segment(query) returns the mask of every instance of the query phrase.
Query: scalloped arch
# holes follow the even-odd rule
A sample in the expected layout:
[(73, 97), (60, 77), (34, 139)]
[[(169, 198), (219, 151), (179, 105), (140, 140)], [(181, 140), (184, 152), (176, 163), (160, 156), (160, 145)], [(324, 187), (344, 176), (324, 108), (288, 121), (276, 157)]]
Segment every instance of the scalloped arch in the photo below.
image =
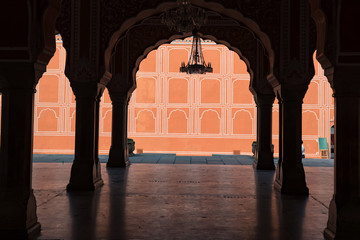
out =
[[(144, 50), (143, 54), (140, 56), (138, 58), (132, 72), (133, 79), (136, 79), (136, 73), (142, 60), (145, 59), (148, 53), (162, 45), (170, 42), (176, 39), (186, 38), (191, 36), (191, 32), (187, 34), (180, 35), (178, 34), (174, 35), (171, 37), (167, 39), (162, 39), (158, 41), (155, 45), (150, 46)], [(202, 37), (200, 38), (208, 39), (213, 41), (224, 45), (231, 50), (237, 53), (240, 57), (240, 59), (244, 61), (247, 67), (248, 71), (250, 75), (250, 81), (252, 81), (253, 77), (253, 70), (251, 69), (249, 60), (243, 55), (239, 49), (231, 46), (231, 44), (226, 41), (217, 39), (217, 38), (211, 35), (204, 35), (201, 33), (198, 34)]]
[[(267, 51), (269, 58), (270, 67), (270, 71), (269, 76), (273, 76), (274, 56), (274, 51), (271, 45), (270, 38), (262, 31), (257, 23), (251, 19), (244, 16), (242, 13), (232, 9), (227, 9), (222, 5), (218, 3), (211, 2), (207, 2), (203, 0), (190, 0), (191, 4), (193, 4), (205, 9), (210, 10), (228, 17), (240, 22), (253, 31), (259, 38)], [(130, 27), (134, 25), (138, 22), (152, 16), (159, 14), (167, 9), (171, 9), (177, 7), (177, 2), (164, 2), (159, 5), (153, 9), (149, 9), (141, 11), (138, 15), (125, 21), (121, 26), (111, 37), (104, 55), (105, 65), (105, 72), (104, 76), (110, 74), (110, 61), (112, 52), (118, 40)], [(166, 40), (169, 41), (179, 38), (180, 35), (173, 35), (177, 37)], [(167, 41), (161, 40), (156, 45), (161, 45)], [(216, 41), (223, 44), (228, 47), (230, 47), (226, 45), (226, 41)], [(240, 51), (237, 49), (237, 53), (241, 56)], [(272, 77), (272, 81), (276, 81), (275, 77)], [(208, 39), (214, 40), (217, 39), (213, 37)], [(146, 53), (150, 51), (145, 50)]]

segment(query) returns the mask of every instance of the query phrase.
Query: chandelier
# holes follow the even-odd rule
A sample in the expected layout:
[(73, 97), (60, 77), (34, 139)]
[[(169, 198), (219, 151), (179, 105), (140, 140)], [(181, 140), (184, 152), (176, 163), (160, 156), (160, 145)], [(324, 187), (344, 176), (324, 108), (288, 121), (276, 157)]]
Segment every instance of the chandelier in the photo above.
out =
[(213, 72), (213, 68), (211, 67), (211, 63), (206, 64), (204, 58), (202, 51), (201, 45), (201, 41), (196, 29), (194, 29), (193, 32), (192, 46), (191, 53), (187, 66), (184, 61), (181, 63), (180, 72), (185, 72), (188, 74), (204, 74), (207, 72)]
[(174, 10), (168, 11), (161, 15), (162, 22), (168, 26), (171, 30), (175, 30), (179, 32), (186, 33), (192, 31), (193, 35), (192, 44), (191, 54), (187, 65), (185, 65), (185, 61), (181, 63), (180, 72), (185, 72), (188, 74), (204, 74), (207, 72), (213, 72), (210, 62), (206, 65), (202, 51), (200, 38), (197, 32), (201, 25), (206, 24), (207, 17), (205, 11), (202, 9), (194, 7), (190, 4), (188, 0), (177, 0), (178, 8)]
[(206, 21), (206, 15), (205, 10), (195, 7), (190, 4), (188, 0), (177, 0), (178, 8), (174, 10), (165, 11), (161, 17), (162, 23), (166, 24), (171, 30), (175, 30), (179, 32), (186, 33), (191, 32), (195, 28), (199, 29), (201, 25), (203, 25)]

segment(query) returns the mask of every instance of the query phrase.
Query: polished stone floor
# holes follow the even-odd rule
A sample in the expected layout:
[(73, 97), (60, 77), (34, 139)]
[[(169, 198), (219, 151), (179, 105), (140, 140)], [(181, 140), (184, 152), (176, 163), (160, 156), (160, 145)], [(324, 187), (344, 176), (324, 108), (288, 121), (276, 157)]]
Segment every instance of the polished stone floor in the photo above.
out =
[(102, 164), (102, 175), (105, 185), (94, 192), (76, 193), (66, 193), (65, 188), (69, 178), (71, 163), (34, 163), (33, 178), (33, 185), (38, 207), (37, 214), (43, 229), (37, 239), (201, 239), (215, 239), (270, 240), (274, 239), (295, 240), (299, 239), (310, 240), (323, 239), (322, 232), (326, 224), (329, 204), (333, 189), (333, 167), (305, 167), (307, 183), (310, 190), (310, 197), (282, 196), (273, 189), (274, 171), (255, 171), (251, 166), (241, 165), (170, 164), (133, 164), (127, 169), (108, 169)]

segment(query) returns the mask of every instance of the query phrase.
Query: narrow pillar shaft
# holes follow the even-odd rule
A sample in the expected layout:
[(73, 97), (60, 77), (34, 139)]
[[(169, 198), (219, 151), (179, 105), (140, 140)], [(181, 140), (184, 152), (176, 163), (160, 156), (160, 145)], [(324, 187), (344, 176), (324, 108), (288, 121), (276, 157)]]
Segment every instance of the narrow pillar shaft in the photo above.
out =
[(290, 194), (308, 195), (308, 189), (306, 185), (305, 176), (302, 160), (301, 148), (302, 130), (302, 98), (298, 98), (294, 99), (284, 100), (281, 103), (281, 132), (281, 161), (279, 160), (277, 174), (275, 182), (275, 187), (281, 191), (281, 193)]
[(274, 170), (275, 168), (273, 159), (272, 140), (272, 106), (274, 99), (274, 95), (256, 95), (257, 113), (257, 144), (255, 154), (254, 163), (253, 167), (257, 169), (268, 170)]
[(335, 96), (335, 183), (335, 192), (329, 208), (329, 217), (327, 227), (324, 232), (325, 239), (358, 239), (360, 235), (360, 159), (360, 96)]
[(95, 134), (96, 112), (96, 98), (98, 94), (98, 88), (96, 83), (83, 83), (71, 82), (71, 86), (76, 97), (76, 118), (75, 141), (75, 158), (72, 167), (70, 181), (67, 187), (67, 191), (91, 191), (104, 183), (101, 178), (100, 165), (95, 160)]
[(102, 84), (98, 84), (98, 94), (96, 98), (95, 113), (95, 158), (96, 172), (97, 176), (96, 177), (97, 179), (101, 178), (101, 173), (99, 155), (99, 124), (100, 110), (100, 106), (101, 98), (103, 93), (104, 87)]
[(34, 97), (34, 88), (18, 89), (10, 88), (8, 89), (2, 89), (1, 126), (1, 141), (0, 164), (0, 236), (6, 239), (25, 239), (31, 232), (40, 232), (40, 225), (37, 220), (36, 209), (36, 203), (32, 188), (32, 175), (33, 119)]
[(278, 102), (279, 106), (279, 135), (278, 148), (279, 154), (277, 166), (279, 166), (276, 169), (276, 179), (279, 180), (278, 177), (280, 177), (280, 173), (279, 170), (281, 169), (282, 159), (282, 119), (282, 102), (280, 98)]
[(109, 154), (109, 159), (106, 167), (125, 167), (130, 164), (129, 159), (128, 147), (127, 140), (127, 118), (129, 95), (126, 93), (118, 93), (110, 92), (110, 96), (112, 101), (113, 108), (112, 115), (112, 139), (111, 146)]
[(95, 111), (95, 162), (98, 163), (99, 161), (99, 125), (100, 107), (100, 99), (98, 99), (96, 100)]

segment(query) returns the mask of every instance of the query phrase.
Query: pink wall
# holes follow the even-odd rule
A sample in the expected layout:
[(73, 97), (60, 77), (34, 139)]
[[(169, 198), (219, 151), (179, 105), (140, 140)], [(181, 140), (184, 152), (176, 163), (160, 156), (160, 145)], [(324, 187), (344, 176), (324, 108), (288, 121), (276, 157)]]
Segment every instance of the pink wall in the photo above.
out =
[[(134, 138), (138, 150), (145, 152), (165, 152), (169, 153), (207, 155), (214, 153), (232, 154), (239, 151), (243, 154), (251, 154), (251, 144), (256, 138), (256, 107), (252, 96), (248, 89), (249, 85), (249, 75), (246, 71), (246, 67), (237, 54), (222, 45), (217, 45), (210, 41), (203, 42), (204, 59), (211, 62), (215, 72), (204, 75), (189, 75), (179, 72), (179, 67), (182, 61), (187, 61), (191, 48), (190, 39), (174, 41), (170, 44), (163, 45), (149, 54), (140, 65), (137, 75), (137, 88), (133, 94), (129, 106), (129, 137)], [(75, 117), (75, 101), (69, 83), (64, 74), (66, 52), (62, 45), (61, 38), (57, 35), (57, 50), (37, 88), (34, 126), (35, 130), (34, 153), (73, 153), (74, 143)], [(317, 138), (322, 137), (330, 138), (330, 129), (333, 118), (333, 105), (331, 96), (332, 92), (319, 64), (315, 61), (316, 75), (310, 85), (304, 100), (303, 111), (303, 137), (307, 157), (319, 157)], [(107, 154), (110, 146), (111, 128), (111, 101), (106, 91), (101, 101), (100, 118), (100, 153)], [(273, 111), (273, 141), (276, 153), (278, 148), (278, 107), (275, 103)]]

